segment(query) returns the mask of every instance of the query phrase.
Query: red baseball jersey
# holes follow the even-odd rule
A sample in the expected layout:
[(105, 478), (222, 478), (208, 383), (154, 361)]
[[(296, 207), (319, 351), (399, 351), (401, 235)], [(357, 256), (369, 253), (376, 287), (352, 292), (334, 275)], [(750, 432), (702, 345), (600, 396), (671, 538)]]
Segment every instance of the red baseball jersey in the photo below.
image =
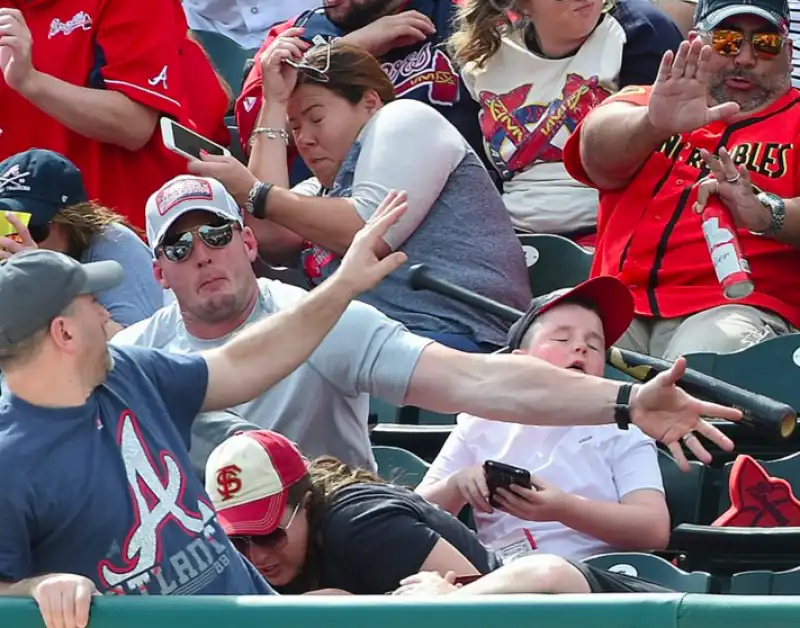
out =
[[(689, 315), (714, 307), (734, 303), (747, 304), (774, 311), (800, 327), (800, 285), (795, 279), (800, 271), (800, 250), (767, 237), (755, 236), (745, 229), (738, 230), (744, 256), (750, 264), (755, 292), (745, 299), (730, 301), (725, 298), (716, 276), (702, 232), (701, 221), (691, 208), (697, 194), (696, 182), (708, 174), (700, 157), (700, 148), (715, 153), (724, 146), (738, 165), (745, 165), (756, 188), (787, 198), (800, 197), (800, 156), (794, 152), (800, 136), (800, 91), (792, 89), (768, 108), (735, 123), (714, 122), (696, 131), (671, 137), (651, 156), (627, 186), (617, 191), (600, 191), (597, 244), (591, 275), (615, 275), (626, 283), (634, 293), (637, 315), (669, 318)], [(581, 123), (566, 143), (563, 153), (565, 166), (575, 179), (593, 186), (582, 166), (580, 151)], [(617, 100), (647, 106), (651, 88), (633, 87), (624, 90), (606, 100), (600, 107)]]
[[(180, 3), (173, 0), (0, 0), (0, 7), (20, 8), (33, 38), (32, 58), (37, 70), (78, 86), (118, 91), (135, 101), (186, 123), (189, 119), (181, 105), (184, 86), (179, 52), (188, 31)], [(127, 216), (135, 226), (144, 227), (144, 208), (147, 197), (168, 179), (186, 170), (186, 161), (164, 149), (158, 128), (149, 142), (142, 150), (132, 152), (121, 147), (92, 140), (67, 128), (8, 87), (0, 74), (0, 125), (4, 129), (0, 141), (0, 160), (33, 147), (57, 151), (72, 160), (81, 170), (89, 196)]]

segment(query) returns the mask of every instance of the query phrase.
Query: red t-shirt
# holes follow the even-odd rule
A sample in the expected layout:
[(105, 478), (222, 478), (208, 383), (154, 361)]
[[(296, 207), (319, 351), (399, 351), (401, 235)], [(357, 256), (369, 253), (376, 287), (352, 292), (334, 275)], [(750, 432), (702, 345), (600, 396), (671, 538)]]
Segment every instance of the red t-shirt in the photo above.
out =
[[(36, 69), (74, 85), (119, 91), (131, 99), (190, 125), (187, 112), (182, 108), (184, 84), (179, 53), (188, 29), (180, 3), (176, 0), (0, 0), (0, 7), (20, 8), (33, 37), (33, 64)], [(158, 129), (145, 147), (134, 152), (115, 145), (97, 142), (70, 130), (5, 85), (0, 74), (0, 124), (4, 131), (0, 139), (0, 160), (33, 147), (49, 149), (63, 154), (76, 164), (82, 172), (89, 196), (127, 216), (135, 226), (144, 227), (144, 208), (147, 197), (168, 179), (185, 171), (186, 161), (163, 147)]]
[[(649, 158), (627, 186), (617, 191), (600, 191), (597, 243), (591, 275), (617, 275), (634, 293), (637, 315), (669, 318), (685, 316), (714, 307), (734, 303), (748, 304), (776, 312), (796, 326), (800, 326), (800, 253), (796, 248), (767, 237), (755, 236), (745, 229), (738, 230), (744, 256), (750, 265), (755, 292), (745, 299), (730, 301), (725, 298), (714, 271), (709, 251), (702, 234), (700, 218), (692, 210), (697, 182), (708, 173), (702, 166), (699, 151), (702, 147), (714, 153), (725, 146), (737, 164), (745, 164), (755, 187), (787, 198), (800, 197), (800, 160), (794, 149), (800, 138), (800, 91), (792, 89), (768, 108), (736, 123), (714, 122), (696, 131), (671, 137)], [(581, 124), (567, 141), (563, 151), (564, 164), (572, 177), (589, 185), (593, 185), (582, 166), (580, 154)], [(623, 90), (605, 101), (599, 108), (620, 100), (646, 106), (651, 88), (632, 87)]]
[(225, 123), (225, 116), (231, 104), (228, 95), (222, 87), (211, 63), (200, 45), (194, 40), (187, 38), (182, 49), (185, 100), (194, 129), (203, 136), (223, 146), (228, 146), (230, 142), (230, 134)]

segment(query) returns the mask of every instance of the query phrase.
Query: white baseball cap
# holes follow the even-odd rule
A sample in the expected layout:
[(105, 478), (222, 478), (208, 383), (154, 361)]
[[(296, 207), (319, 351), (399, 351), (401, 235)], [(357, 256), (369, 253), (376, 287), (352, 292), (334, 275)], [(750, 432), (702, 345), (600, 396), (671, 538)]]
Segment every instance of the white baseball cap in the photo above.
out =
[(204, 211), (212, 213), (224, 219), (234, 221), (242, 226), (244, 225), (242, 212), (234, 199), (217, 179), (188, 175), (181, 175), (170, 180), (148, 198), (145, 208), (147, 239), (153, 253), (163, 239), (167, 231), (178, 218), (191, 211)]
[(308, 474), (306, 461), (293, 443), (278, 433), (264, 430), (240, 432), (227, 439), (212, 452), (207, 460), (205, 478), (206, 490), (211, 498), (222, 527), (228, 536), (251, 536), (268, 535), (276, 529), (286, 508), (289, 488)]

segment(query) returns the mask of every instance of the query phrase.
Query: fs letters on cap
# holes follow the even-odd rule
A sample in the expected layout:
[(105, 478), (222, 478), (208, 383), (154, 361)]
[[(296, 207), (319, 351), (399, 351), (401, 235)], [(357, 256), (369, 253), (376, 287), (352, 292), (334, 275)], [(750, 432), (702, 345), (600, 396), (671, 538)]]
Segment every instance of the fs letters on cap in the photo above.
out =
[(160, 215), (164, 216), (173, 208), (180, 203), (188, 200), (213, 202), (214, 198), (212, 187), (209, 182), (199, 178), (177, 179), (159, 191), (156, 197), (156, 205)]

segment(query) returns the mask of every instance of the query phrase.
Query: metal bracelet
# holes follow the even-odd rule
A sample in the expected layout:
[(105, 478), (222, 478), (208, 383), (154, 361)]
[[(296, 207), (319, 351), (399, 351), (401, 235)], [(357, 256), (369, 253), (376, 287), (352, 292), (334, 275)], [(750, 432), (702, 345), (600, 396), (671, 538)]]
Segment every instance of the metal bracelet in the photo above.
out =
[(270, 139), (282, 139), (287, 146), (290, 140), (289, 135), (284, 129), (278, 129), (266, 127), (256, 127), (252, 132), (249, 142), (250, 148), (252, 146), (258, 136), (262, 135)]

